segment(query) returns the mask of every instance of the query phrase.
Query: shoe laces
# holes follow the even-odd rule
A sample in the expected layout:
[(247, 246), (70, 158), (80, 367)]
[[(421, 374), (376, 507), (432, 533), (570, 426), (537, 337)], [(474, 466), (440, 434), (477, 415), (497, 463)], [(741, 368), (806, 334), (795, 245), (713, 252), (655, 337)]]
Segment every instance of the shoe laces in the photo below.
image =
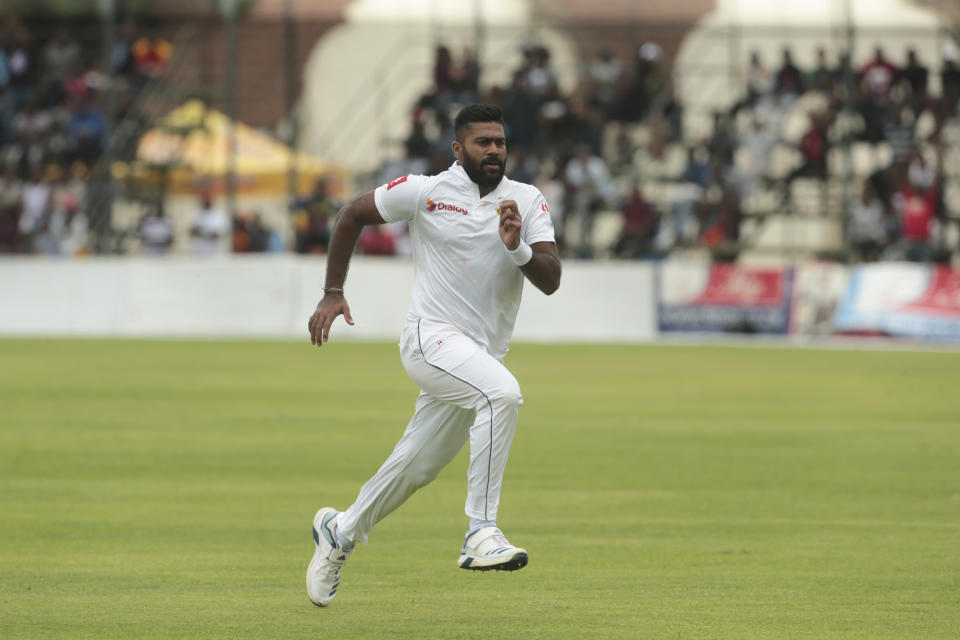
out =
[(506, 538), (504, 534), (498, 530), (498, 531), (487, 538), (486, 541), (498, 547), (508, 546), (512, 546)]

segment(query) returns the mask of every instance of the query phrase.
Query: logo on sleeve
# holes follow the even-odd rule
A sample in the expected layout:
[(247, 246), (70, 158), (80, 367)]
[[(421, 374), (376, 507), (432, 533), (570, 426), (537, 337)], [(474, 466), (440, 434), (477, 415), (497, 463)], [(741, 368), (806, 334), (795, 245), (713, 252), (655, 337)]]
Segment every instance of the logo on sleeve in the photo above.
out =
[(408, 174), (403, 176), (399, 177), (388, 183), (387, 188), (388, 191), (393, 188), (404, 182), (409, 178)]
[(545, 212), (549, 213), (549, 211), (550, 211), (548, 206), (546, 203), (542, 203), (541, 206), (542, 213), (543, 212)]

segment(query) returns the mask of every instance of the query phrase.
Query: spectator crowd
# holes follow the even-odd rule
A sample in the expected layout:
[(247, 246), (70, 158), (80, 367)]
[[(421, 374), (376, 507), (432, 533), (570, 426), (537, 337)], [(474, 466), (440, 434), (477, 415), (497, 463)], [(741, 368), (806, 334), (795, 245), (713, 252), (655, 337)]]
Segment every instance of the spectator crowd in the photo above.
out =
[[(453, 161), (449, 149), (451, 108), (477, 99), (500, 105), (504, 111), (508, 136), (508, 175), (538, 185), (550, 202), (558, 237), (567, 255), (590, 258), (596, 252), (595, 225), (601, 214), (618, 211), (620, 235), (607, 242), (607, 255), (634, 258), (663, 256), (678, 247), (699, 246), (736, 252), (744, 213), (766, 199), (766, 213), (793, 213), (798, 182), (811, 182), (821, 194), (815, 205), (821, 215), (842, 215), (846, 243), (844, 259), (855, 261), (886, 259), (922, 260), (949, 259), (945, 230), (950, 221), (943, 180), (944, 128), (958, 117), (960, 69), (954, 47), (945, 48), (939, 71), (939, 92), (930, 91), (932, 74), (912, 48), (898, 64), (879, 46), (859, 68), (842, 52), (831, 64), (827, 50), (817, 49), (813, 68), (800, 69), (788, 47), (782, 50), (779, 66), (769, 69), (759, 52), (752, 52), (743, 79), (743, 93), (731, 104), (714, 112), (709, 136), (690, 140), (683, 134), (684, 107), (676, 96), (672, 72), (659, 45), (650, 41), (640, 47), (632, 61), (624, 61), (604, 45), (584, 64), (574, 89), (562, 93), (549, 51), (541, 46), (526, 47), (509, 86), (478, 90), (476, 61), (468, 50), (457, 68), (449, 49), (437, 47), (433, 90), (413, 105), (405, 162), (387, 167), (384, 177), (405, 171), (434, 174)], [(828, 200), (830, 179), (847, 179), (837, 164), (838, 151), (850, 144), (874, 150), (875, 166), (849, 192), (849, 202)], [(650, 165), (664, 165), (668, 153), (680, 150), (686, 161), (672, 178), (665, 198), (648, 198), (642, 177)], [(785, 121), (802, 111), (808, 124), (798, 140), (785, 139)]]
[(171, 55), (170, 44), (161, 38), (139, 35), (132, 22), (122, 25), (106, 68), (101, 42), (83, 43), (65, 26), (43, 39), (10, 13), (0, 23), (0, 225), (0, 252), (23, 252), (56, 255), (80, 255), (92, 251), (89, 230), (90, 206), (100, 193), (90, 173), (104, 153), (107, 143), (107, 117), (100, 103), (109, 77), (115, 84), (116, 116), (123, 119), (138, 92), (150, 81), (161, 76)]
[[(660, 257), (678, 248), (700, 247), (737, 252), (743, 218), (765, 208), (769, 214), (795, 211), (800, 182), (815, 185), (820, 213), (840, 212), (846, 237), (844, 260), (900, 259), (926, 261), (950, 257), (945, 241), (951, 218), (945, 195), (944, 132), (958, 116), (960, 69), (954, 48), (947, 48), (934, 73), (913, 49), (895, 61), (880, 47), (859, 67), (845, 53), (818, 49), (813, 67), (801, 69), (787, 47), (775, 68), (768, 67), (760, 52), (751, 52), (738, 98), (713, 112), (710, 134), (695, 139), (684, 131), (684, 106), (679, 99), (670, 62), (659, 44), (647, 41), (627, 58), (605, 45), (583, 60), (573, 88), (563, 89), (549, 49), (536, 43), (525, 47), (505, 86), (484, 86), (475, 52), (436, 46), (431, 89), (413, 104), (402, 159), (382, 167), (382, 180), (404, 172), (432, 174), (451, 164), (452, 117), (460, 106), (479, 101), (501, 105), (508, 126), (508, 176), (538, 185), (550, 204), (558, 240), (565, 255), (588, 258), (600, 254), (628, 258)], [(64, 27), (42, 38), (10, 16), (0, 26), (0, 252), (79, 255), (93, 251), (89, 216), (100, 195), (90, 175), (106, 151), (107, 117), (100, 103), (108, 81), (114, 82), (117, 119), (127, 115), (139, 91), (166, 74), (173, 48), (165, 39), (145, 34), (132, 23), (122, 24), (107, 70), (100, 42), (83, 43)], [(292, 240), (288, 243), (253, 211), (230, 218), (203, 195), (189, 228), (194, 253), (281, 251), (324, 253), (340, 203), (324, 180), (289, 204)], [(143, 254), (166, 254), (174, 247), (174, 227), (161, 206), (147, 206), (135, 231)], [(854, 174), (838, 166), (839, 150), (854, 144), (876, 150), (876, 165), (847, 192), (850, 201), (837, 203), (830, 181)], [(410, 251), (404, 223), (364, 231), (357, 250), (372, 255), (401, 255)], [(670, 156), (684, 159), (655, 198), (649, 195), (649, 165), (669, 166)], [(785, 121), (804, 112), (807, 127), (799, 139), (785, 139)], [(616, 235), (598, 245), (598, 222), (617, 217)]]

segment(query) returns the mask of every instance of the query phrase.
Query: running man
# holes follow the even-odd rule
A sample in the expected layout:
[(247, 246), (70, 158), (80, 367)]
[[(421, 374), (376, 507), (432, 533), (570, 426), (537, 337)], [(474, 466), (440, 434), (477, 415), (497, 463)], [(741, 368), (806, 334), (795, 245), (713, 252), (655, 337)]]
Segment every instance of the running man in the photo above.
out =
[(438, 475), (469, 439), (470, 457), (465, 511), (470, 520), (457, 565), (466, 570), (519, 570), (528, 563), (527, 551), (511, 545), (496, 524), (501, 484), (522, 398), (517, 380), (503, 365), (521, 298), (524, 277), (549, 296), (559, 288), (561, 268), (548, 207), (538, 188), (504, 178), (506, 148), (501, 108), (490, 105), (470, 105), (456, 116), (453, 151), (458, 161), (437, 176), (406, 175), (359, 197), (342, 208), (329, 245), (324, 295), (308, 323), (312, 343), (319, 347), (328, 340), (331, 325), (338, 315), (354, 325), (344, 291), (349, 259), (364, 226), (407, 220), (411, 230), (415, 276), (411, 306), (400, 340), (401, 360), (409, 376), (421, 388), (412, 418), (391, 455), (360, 491), (355, 503), (342, 512), (330, 507), (319, 509), (312, 524), (316, 550), (306, 572), (308, 598), (317, 606), (327, 606), (336, 595), (342, 569), (357, 541), (365, 541), (371, 528)]

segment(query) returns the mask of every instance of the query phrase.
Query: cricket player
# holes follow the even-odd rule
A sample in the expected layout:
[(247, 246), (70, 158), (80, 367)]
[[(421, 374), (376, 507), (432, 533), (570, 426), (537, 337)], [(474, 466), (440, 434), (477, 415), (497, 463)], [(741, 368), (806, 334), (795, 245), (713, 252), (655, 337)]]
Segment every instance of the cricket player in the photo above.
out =
[(516, 379), (503, 365), (521, 298), (524, 277), (549, 296), (559, 288), (561, 267), (548, 207), (538, 188), (505, 178), (506, 143), (501, 109), (491, 105), (471, 105), (462, 110), (455, 119), (454, 165), (436, 176), (404, 175), (352, 201), (341, 210), (329, 247), (324, 295), (308, 323), (312, 343), (319, 347), (327, 341), (333, 320), (342, 314), (347, 324), (354, 324), (344, 292), (349, 259), (364, 226), (406, 220), (410, 224), (415, 272), (412, 303), (399, 343), (402, 364), (421, 389), (411, 420), (391, 455), (360, 491), (356, 501), (342, 513), (331, 507), (319, 509), (312, 523), (316, 550), (306, 572), (307, 595), (316, 606), (327, 606), (336, 595), (342, 569), (357, 541), (365, 541), (372, 527), (425, 485), (470, 441), (466, 513), (470, 520), (457, 565), (467, 570), (519, 570), (527, 564), (528, 552), (511, 544), (496, 525), (501, 484), (523, 397)]

